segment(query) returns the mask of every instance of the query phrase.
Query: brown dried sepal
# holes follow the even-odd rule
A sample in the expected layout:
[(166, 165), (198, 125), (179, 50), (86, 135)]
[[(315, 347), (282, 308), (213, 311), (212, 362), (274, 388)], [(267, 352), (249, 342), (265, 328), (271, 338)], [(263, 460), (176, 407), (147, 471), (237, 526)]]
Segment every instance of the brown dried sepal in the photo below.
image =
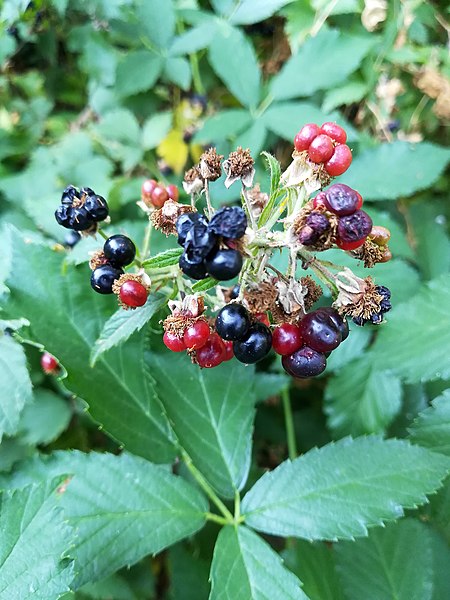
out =
[(252, 157), (248, 148), (244, 150), (243, 148), (239, 146), (236, 151), (230, 153), (226, 161), (223, 162), (223, 167), (227, 177), (224, 185), (228, 188), (239, 178), (246, 187), (251, 187), (255, 173), (254, 164), (254, 160)]
[(267, 204), (269, 200), (269, 195), (266, 193), (261, 191), (259, 182), (247, 192), (247, 196), (250, 201), (251, 206), (253, 214), (256, 218), (260, 215)]
[(96, 250), (98, 251), (93, 252), (89, 261), (89, 266), (92, 271), (93, 271), (100, 266), (104, 265), (108, 263), (108, 259), (106, 257), (103, 252), (103, 250)]
[(358, 260), (362, 260), (365, 268), (370, 268), (374, 267), (377, 263), (386, 262), (385, 257), (385, 250), (388, 248), (385, 246), (380, 246), (368, 238), (367, 238), (364, 244), (358, 248), (350, 252), (351, 256), (352, 256)]
[(130, 273), (123, 273), (118, 279), (113, 282), (112, 289), (113, 293), (117, 296), (119, 306), (126, 310), (134, 310), (136, 307), (129, 306), (123, 303), (120, 298), (120, 290), (123, 284), (128, 281), (136, 281), (143, 285), (149, 294), (151, 286), (149, 285), (150, 280), (147, 275), (142, 275)]
[(278, 324), (287, 323), (296, 324), (302, 317), (304, 313), (301, 308), (299, 308), (291, 313), (288, 313), (279, 302), (275, 302), (270, 310), (274, 323)]
[(217, 154), (216, 148), (212, 147), (207, 150), (201, 155), (199, 165), (199, 170), (202, 178), (211, 181), (215, 181), (220, 178), (221, 174), (222, 174), (221, 161), (225, 156)]
[(307, 226), (307, 217), (313, 212), (323, 213), (327, 218), (330, 225), (329, 229), (319, 237), (317, 241), (312, 245), (307, 247), (315, 251), (323, 251), (332, 247), (336, 240), (336, 235), (338, 224), (338, 219), (337, 215), (326, 210), (326, 209), (322, 204), (314, 208), (312, 200), (304, 206), (299, 215), (292, 224), (291, 232), (297, 239), (302, 229)]
[(152, 212), (150, 218), (151, 222), (155, 229), (160, 230), (167, 236), (172, 235), (177, 235), (176, 222), (181, 214), (191, 212), (195, 212), (195, 209), (189, 205), (181, 204), (169, 198), (164, 204), (163, 207)]
[(164, 331), (169, 333), (179, 338), (182, 338), (186, 329), (196, 322), (201, 320), (205, 322), (209, 325), (208, 320), (202, 316), (194, 317), (184, 314), (173, 314), (166, 317), (162, 324)]
[(244, 300), (248, 308), (251, 313), (261, 313), (271, 309), (274, 304), (275, 304), (278, 294), (277, 288), (275, 286), (275, 280), (264, 281), (253, 287), (247, 288), (244, 292)]
[(369, 321), (372, 315), (380, 313), (383, 296), (377, 292), (375, 283), (370, 276), (362, 279), (353, 274), (347, 267), (344, 271), (340, 272), (335, 281), (337, 287), (339, 291), (338, 296), (333, 305), (342, 316), (348, 316), (352, 318), (362, 319)]
[(198, 194), (204, 189), (205, 182), (201, 174), (198, 166), (194, 166), (185, 172), (184, 179), (182, 183), (184, 189), (187, 194), (191, 194), (193, 195)]
[(301, 278), (300, 280), (302, 285), (307, 291), (304, 297), (305, 310), (309, 311), (313, 304), (319, 300), (323, 293), (321, 286), (316, 283), (312, 277), (308, 275)]

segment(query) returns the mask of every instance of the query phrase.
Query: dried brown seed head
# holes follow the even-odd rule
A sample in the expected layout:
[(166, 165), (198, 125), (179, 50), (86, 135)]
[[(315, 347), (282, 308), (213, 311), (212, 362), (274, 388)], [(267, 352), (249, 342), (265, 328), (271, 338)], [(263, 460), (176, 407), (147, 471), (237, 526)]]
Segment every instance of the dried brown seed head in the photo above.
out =
[(223, 162), (223, 167), (227, 177), (225, 181), (225, 186), (228, 188), (236, 181), (240, 179), (245, 187), (250, 187), (252, 186), (255, 173), (254, 165), (254, 161), (250, 153), (249, 149), (244, 149), (238, 146), (237, 150), (230, 153), (226, 161)]
[(160, 230), (167, 236), (177, 234), (176, 223), (180, 215), (189, 212), (195, 212), (195, 209), (189, 205), (181, 204), (171, 199), (168, 199), (161, 208), (153, 211), (150, 217), (150, 219), (155, 229)]
[(215, 181), (220, 178), (222, 172), (221, 165), (221, 161), (224, 157), (221, 155), (217, 154), (216, 148), (212, 147), (214, 148), (210, 148), (202, 154), (200, 158), (199, 169), (201, 175), (203, 179), (211, 181)]

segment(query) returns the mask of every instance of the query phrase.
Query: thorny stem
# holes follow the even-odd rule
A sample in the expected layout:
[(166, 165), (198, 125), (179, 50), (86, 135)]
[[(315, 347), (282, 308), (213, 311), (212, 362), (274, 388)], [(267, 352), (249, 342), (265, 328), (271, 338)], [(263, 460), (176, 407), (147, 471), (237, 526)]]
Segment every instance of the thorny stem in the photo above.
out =
[(256, 232), (258, 228), (258, 225), (256, 221), (255, 217), (253, 213), (250, 199), (248, 197), (247, 191), (243, 183), (242, 186), (242, 190), (241, 192), (244, 199), (247, 211), (248, 214), (251, 222), (252, 229)]
[(289, 390), (289, 386), (287, 386), (282, 390), (281, 394), (283, 406), (285, 421), (289, 459), (294, 460), (297, 456), (297, 451), (293, 418), (292, 408), (291, 406)]
[[(234, 523), (234, 517), (203, 476), (194, 465), (188, 454), (183, 449), (181, 454), (187, 468), (199, 485), (222, 514), (224, 518), (221, 522), (222, 524), (227, 523)], [(217, 523), (217, 519), (215, 519)]]

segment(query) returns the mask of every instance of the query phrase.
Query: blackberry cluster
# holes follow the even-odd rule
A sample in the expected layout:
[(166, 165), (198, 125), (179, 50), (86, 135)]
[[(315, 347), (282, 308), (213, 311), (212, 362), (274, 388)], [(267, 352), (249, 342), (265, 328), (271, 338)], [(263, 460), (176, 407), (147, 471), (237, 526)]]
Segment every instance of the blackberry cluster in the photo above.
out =
[[(220, 281), (229, 280), (237, 276), (242, 268), (243, 260), (239, 251), (229, 246), (233, 240), (239, 239), (244, 235), (247, 225), (247, 219), (242, 207), (226, 207), (217, 211), (209, 223), (206, 217), (197, 212), (193, 213), (184, 213), (177, 220), (178, 243), (183, 247), (184, 251), (179, 260), (179, 265), (184, 274), (192, 279), (200, 280), (209, 275)], [(227, 247), (221, 247), (221, 243)]]
[(364, 326), (367, 322), (376, 325), (382, 323), (385, 313), (391, 310), (392, 306), (390, 301), (391, 295), (389, 288), (380, 285), (375, 287), (375, 291), (383, 297), (380, 303), (380, 310), (370, 315), (370, 317), (366, 319), (362, 317), (353, 317), (353, 321), (356, 325), (360, 326)]
[(95, 228), (96, 223), (103, 221), (108, 217), (109, 212), (108, 205), (105, 198), (96, 194), (91, 188), (85, 187), (79, 190), (72, 185), (68, 185), (63, 192), (60, 206), (56, 209), (55, 214), (56, 221), (63, 227), (77, 231), (85, 231)]
[(325, 191), (319, 192), (313, 201), (313, 205), (316, 210), (309, 214), (299, 236), (300, 242), (305, 245), (312, 245), (318, 240), (320, 236), (330, 228), (330, 224), (326, 216), (319, 209), (324, 209), (336, 215), (338, 219), (336, 235), (336, 245), (340, 248), (348, 251), (353, 250), (363, 245), (373, 226), (372, 220), (368, 214), (361, 209), (363, 202), (361, 195), (355, 190), (344, 184), (333, 184)]
[(222, 308), (217, 315), (215, 323), (215, 328), (218, 335), (227, 342), (232, 342), (233, 346), (233, 353), (237, 360), (245, 364), (253, 364), (264, 358), (269, 352), (272, 346), (272, 335), (268, 326), (261, 322), (253, 322), (247, 310), (243, 305), (236, 303), (231, 303)]
[(118, 234), (112, 236), (106, 240), (103, 249), (103, 253), (104, 259), (102, 264), (93, 269), (91, 276), (91, 286), (97, 293), (104, 294), (113, 294), (113, 284), (124, 272), (122, 267), (129, 265), (134, 260), (136, 252), (135, 246), (131, 239), (123, 235)]
[(305, 378), (317, 376), (326, 369), (326, 360), (332, 350), (336, 349), (342, 341), (348, 337), (349, 331), (347, 322), (339, 314), (336, 310), (330, 307), (323, 307), (306, 314), (298, 324), (285, 323), (276, 327), (273, 333), (273, 349), (282, 356), (282, 365), (286, 372), (296, 378)]

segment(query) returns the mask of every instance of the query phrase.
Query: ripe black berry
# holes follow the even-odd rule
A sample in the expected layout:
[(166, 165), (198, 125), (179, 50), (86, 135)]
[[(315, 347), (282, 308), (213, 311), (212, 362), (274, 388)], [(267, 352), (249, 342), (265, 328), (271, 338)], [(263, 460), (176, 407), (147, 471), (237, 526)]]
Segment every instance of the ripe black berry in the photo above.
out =
[(318, 240), (320, 236), (330, 228), (330, 224), (327, 217), (322, 213), (313, 211), (307, 217), (304, 225), (299, 234), (299, 239), (300, 243), (307, 246), (312, 245)]
[(118, 269), (108, 264), (97, 267), (92, 273), (91, 278), (91, 285), (93, 289), (97, 292), (101, 294), (113, 294), (112, 288), (114, 281), (120, 277), (123, 273), (123, 269)]
[(307, 346), (304, 346), (297, 351), (290, 355), (282, 356), (282, 365), (287, 373), (296, 378), (305, 378), (317, 376), (325, 370), (326, 366), (326, 359), (325, 355)]
[(207, 226), (202, 222), (198, 221), (191, 227), (186, 236), (184, 247), (187, 255), (192, 262), (199, 262), (206, 258), (207, 255), (211, 253), (218, 243), (216, 235), (208, 230)]
[(60, 205), (55, 212), (55, 218), (58, 224), (66, 228), (71, 228), (73, 217), (73, 210), (71, 206), (64, 205)]
[(348, 325), (347, 320), (340, 315), (337, 310), (331, 307), (322, 307), (316, 310), (319, 312), (322, 312), (328, 315), (340, 332), (343, 341), (348, 337), (349, 333), (349, 329)]
[(238, 275), (242, 267), (243, 261), (241, 254), (237, 250), (231, 249), (223, 249), (211, 254), (205, 262), (205, 265), (208, 273), (217, 280), (222, 281), (232, 279)]
[[(88, 195), (85, 200), (84, 207), (88, 213), (92, 221), (97, 222), (102, 221), (106, 219), (109, 213), (109, 209), (106, 200), (101, 196), (100, 196), (93, 193)], [(87, 189), (91, 192), (93, 191), (88, 188), (83, 188), (81, 191), (86, 193)]]
[(270, 351), (272, 344), (272, 335), (269, 328), (265, 325), (263, 323), (257, 322), (250, 327), (244, 337), (240, 340), (234, 341), (233, 348), (236, 359), (245, 364), (253, 364), (264, 358)]
[(192, 279), (197, 280), (204, 279), (207, 275), (207, 271), (204, 262), (200, 260), (195, 262), (191, 261), (188, 255), (184, 252), (179, 259), (179, 266), (183, 273)]
[(207, 226), (207, 221), (204, 216), (197, 212), (182, 213), (177, 220), (176, 227), (178, 235), (178, 245), (184, 246), (186, 239), (187, 234), (195, 223), (200, 222)]
[(209, 230), (222, 237), (230, 239), (236, 239), (240, 238), (244, 235), (247, 225), (247, 218), (245, 213), (241, 207), (224, 207), (216, 212), (213, 216), (209, 224)]
[(306, 314), (302, 320), (300, 326), (303, 340), (306, 345), (321, 353), (330, 351), (336, 348), (342, 342), (342, 336), (338, 328), (332, 318), (325, 312), (317, 310)]
[(216, 330), (222, 339), (234, 341), (242, 339), (246, 334), (250, 326), (250, 318), (248, 312), (244, 306), (240, 304), (235, 303), (233, 304), (229, 304), (222, 308), (217, 315), (215, 325)]
[(339, 218), (337, 234), (340, 240), (347, 243), (350, 242), (355, 242), (364, 239), (370, 232), (372, 228), (372, 220), (368, 214), (361, 210), (359, 210), (350, 215), (344, 216)]
[(64, 190), (61, 197), (61, 204), (66, 205), (72, 206), (73, 202), (75, 198), (78, 198), (78, 190), (72, 185), (68, 185)]
[(324, 193), (323, 199), (326, 206), (329, 210), (340, 216), (351, 215), (360, 208), (360, 195), (352, 188), (344, 184), (332, 184)]
[(72, 248), (80, 241), (81, 237), (81, 235), (77, 232), (72, 230), (68, 232), (64, 239), (64, 243), (66, 247)]
[(133, 262), (136, 254), (136, 248), (131, 239), (124, 235), (117, 234), (112, 236), (107, 239), (104, 245), (103, 250), (104, 255), (113, 266), (118, 267), (126, 266)]
[(72, 217), (70, 221), (70, 228), (71, 228), (77, 231), (84, 231), (92, 227), (92, 221), (89, 214), (84, 207), (77, 207), (72, 209)]
[(229, 294), (230, 299), (234, 299), (238, 298), (240, 291), (240, 285), (238, 284), (236, 284), (231, 290)]

